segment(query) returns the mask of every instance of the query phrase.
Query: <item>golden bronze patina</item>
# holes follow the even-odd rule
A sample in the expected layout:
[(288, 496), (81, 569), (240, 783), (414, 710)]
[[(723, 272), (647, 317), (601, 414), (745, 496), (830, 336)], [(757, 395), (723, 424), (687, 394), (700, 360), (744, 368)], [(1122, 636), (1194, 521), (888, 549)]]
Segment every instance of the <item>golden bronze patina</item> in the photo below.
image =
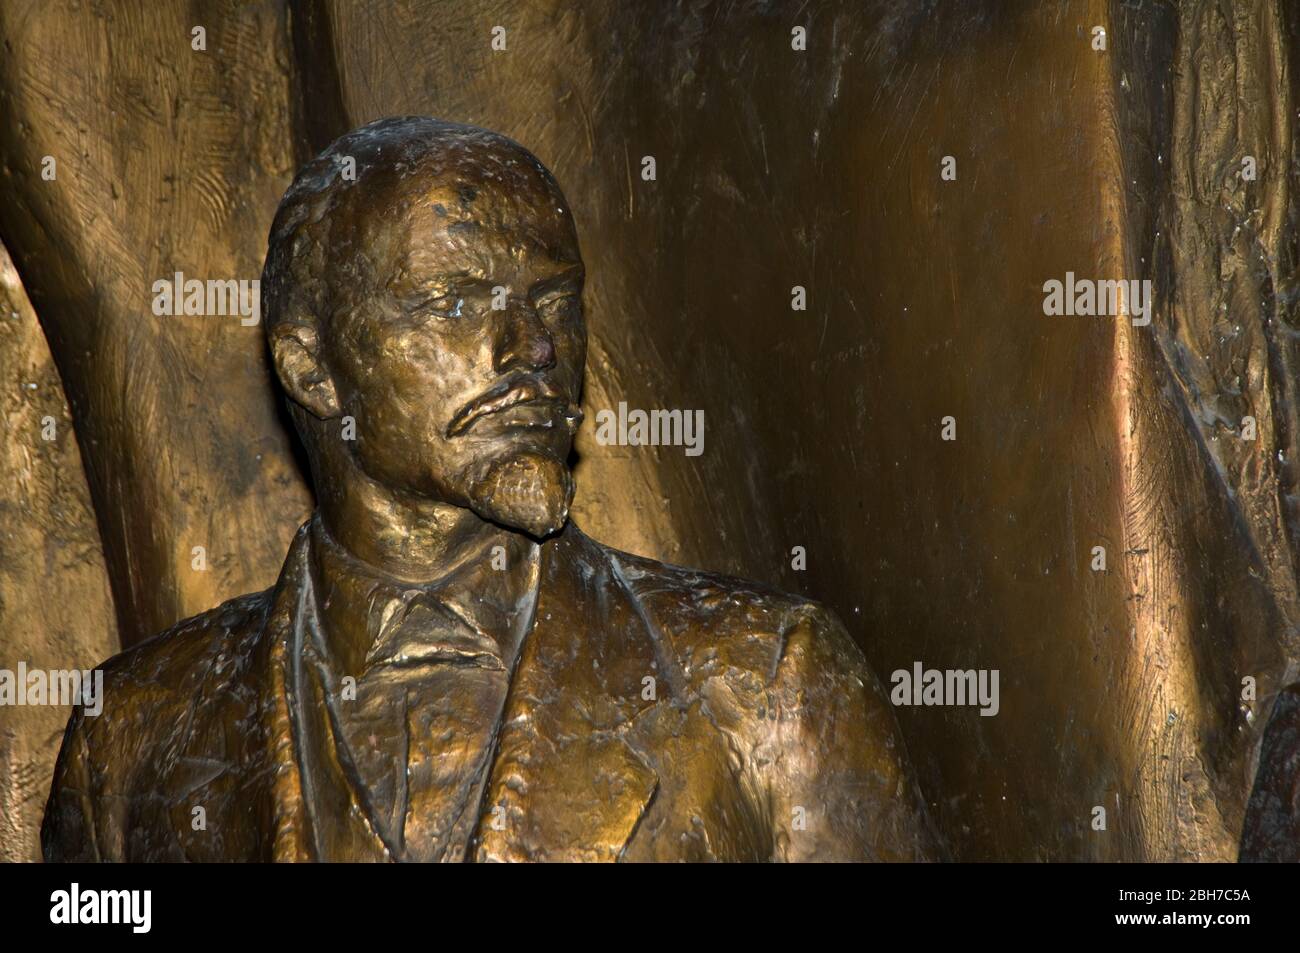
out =
[[(1300, 5), (1281, 0), (963, 2), (692, 3), (282, 0), (164, 4), (143, 1), (9, 0), (0, 4), (0, 238), (15, 267), (0, 283), (0, 352), (9, 440), (0, 462), (0, 668), (84, 669), (230, 597), (270, 587), (314, 502), (261, 331), (234, 318), (154, 316), (148, 289), (160, 277), (255, 279), (276, 205), (298, 169), (342, 133), (385, 115), (453, 116), (525, 142), (563, 182), (583, 231), (591, 337), (583, 398), (589, 419), (613, 405), (702, 407), (710, 423), (707, 454), (600, 444), (591, 425), (578, 430), (573, 513), (587, 532), (622, 551), (716, 569), (824, 602), (838, 614), (874, 671), (1000, 669), (1003, 701), (996, 718), (957, 706), (897, 708), (899, 727), (941, 839), (956, 860), (1224, 860), (1297, 849), (1288, 748), (1300, 646), (1300, 325), (1295, 288), (1295, 168)], [(33, 859), (67, 708), (0, 705), (0, 858)], [(1043, 280), (1077, 274), (1154, 281), (1150, 325), (1042, 314)], [(791, 310), (793, 285), (806, 288), (808, 311)], [(938, 439), (946, 415), (957, 420), (957, 441)], [(45, 416), (58, 420), (56, 441), (41, 437)], [(652, 154), (658, 180), (638, 175)]]
[(78, 710), (68, 726), (41, 835), (47, 860), (915, 860), (938, 851), (885, 695), (837, 618), (817, 604), (732, 578), (682, 569), (615, 551), (587, 538), (568, 517), (574, 488), (569, 465), (585, 362), (584, 273), (573, 218), (554, 178), (531, 153), (502, 136), (472, 127), (413, 117), (377, 121), (341, 138), (299, 173), (275, 216), (263, 278), (266, 336), (315, 480), (318, 510), (296, 535), (277, 585), (185, 621), (105, 663), (104, 712), (93, 718)]

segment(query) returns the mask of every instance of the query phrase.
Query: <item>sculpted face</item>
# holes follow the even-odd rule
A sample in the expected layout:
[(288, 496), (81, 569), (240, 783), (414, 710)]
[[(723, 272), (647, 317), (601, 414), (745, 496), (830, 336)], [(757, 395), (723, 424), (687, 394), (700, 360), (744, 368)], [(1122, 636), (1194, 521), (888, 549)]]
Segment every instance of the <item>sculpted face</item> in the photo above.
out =
[(399, 162), (372, 167), (330, 233), (330, 251), (350, 256), (350, 268), (325, 267), (332, 310), (320, 327), (319, 359), (332, 379), (338, 414), (356, 418), (356, 440), (345, 442), (367, 476), (391, 488), (468, 507), (483, 517), (542, 537), (563, 526), (574, 490), (567, 460), (581, 415), (578, 407), (587, 343), (581, 299), (584, 274), (572, 218), (556, 185), (532, 156), (502, 139), (488, 145), (478, 142), (437, 152), (411, 164)]

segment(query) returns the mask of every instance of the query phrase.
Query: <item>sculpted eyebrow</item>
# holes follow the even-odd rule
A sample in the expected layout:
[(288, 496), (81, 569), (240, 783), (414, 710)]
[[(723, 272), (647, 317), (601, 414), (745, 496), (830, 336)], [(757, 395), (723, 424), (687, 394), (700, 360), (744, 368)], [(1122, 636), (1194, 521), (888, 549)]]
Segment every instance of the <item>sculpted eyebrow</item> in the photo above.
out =
[(576, 289), (584, 277), (584, 269), (580, 266), (573, 266), (553, 276), (535, 282), (530, 293), (535, 299), (558, 290)]
[(395, 295), (402, 301), (416, 303), (433, 300), (457, 291), (469, 290), (485, 283), (481, 276), (467, 271), (439, 275), (419, 282), (412, 282), (401, 280), (394, 282), (391, 287)]

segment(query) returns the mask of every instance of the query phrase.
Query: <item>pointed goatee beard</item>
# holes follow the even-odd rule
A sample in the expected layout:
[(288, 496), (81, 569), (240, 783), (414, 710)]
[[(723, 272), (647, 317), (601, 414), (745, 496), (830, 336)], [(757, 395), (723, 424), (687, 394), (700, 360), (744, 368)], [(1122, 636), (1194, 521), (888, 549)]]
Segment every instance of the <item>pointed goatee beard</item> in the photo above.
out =
[(547, 454), (528, 451), (494, 461), (481, 479), (474, 481), (469, 493), (470, 508), (481, 517), (505, 526), (522, 530), (537, 538), (543, 538), (561, 529), (567, 519), (574, 491), (574, 482), (569, 468), (561, 461)]

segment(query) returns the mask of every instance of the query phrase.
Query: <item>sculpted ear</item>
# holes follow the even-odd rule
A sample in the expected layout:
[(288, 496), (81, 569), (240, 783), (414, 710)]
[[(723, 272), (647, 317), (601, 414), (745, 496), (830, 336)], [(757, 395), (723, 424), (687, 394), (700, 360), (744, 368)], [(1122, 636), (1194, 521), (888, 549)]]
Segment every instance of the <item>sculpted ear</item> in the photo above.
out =
[(335, 384), (320, 356), (318, 334), (312, 325), (285, 322), (275, 326), (270, 333), (270, 346), (278, 377), (290, 398), (321, 420), (338, 417), (340, 412)]

